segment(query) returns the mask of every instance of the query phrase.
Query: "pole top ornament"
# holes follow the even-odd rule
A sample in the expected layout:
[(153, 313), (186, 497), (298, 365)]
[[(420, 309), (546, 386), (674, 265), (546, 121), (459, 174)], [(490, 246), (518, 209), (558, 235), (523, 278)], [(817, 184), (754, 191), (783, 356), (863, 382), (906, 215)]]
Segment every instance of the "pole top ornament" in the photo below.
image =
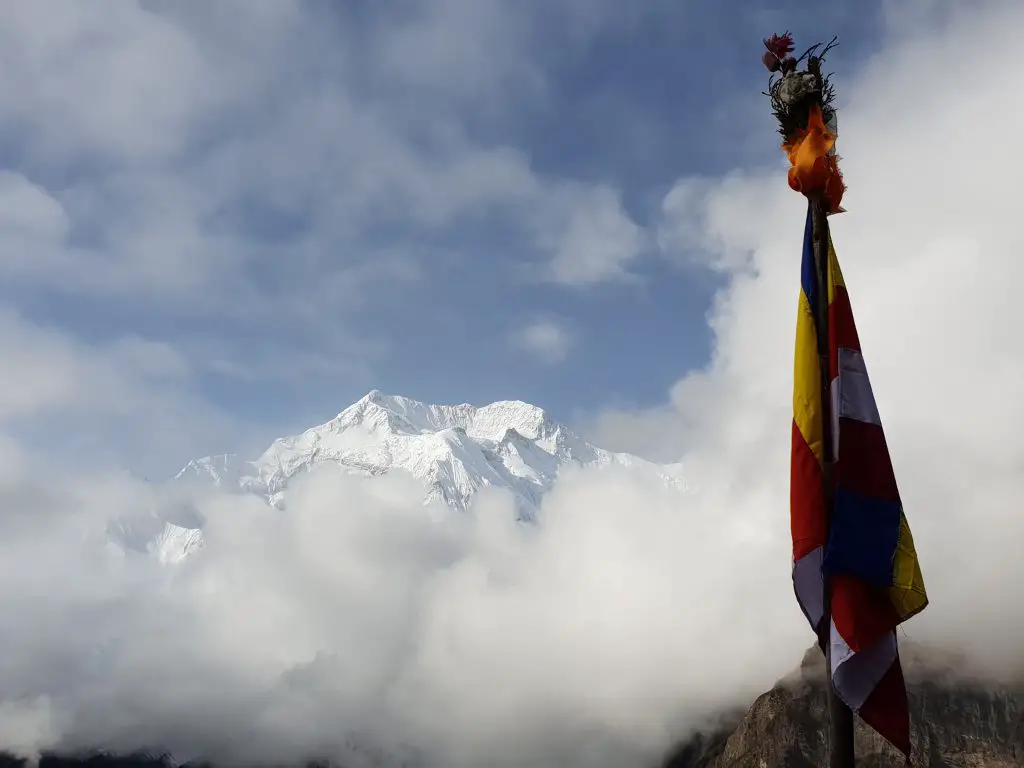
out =
[(764, 40), (763, 63), (770, 73), (768, 89), (763, 93), (768, 96), (783, 139), (782, 148), (786, 153), (791, 165), (788, 176), (789, 186), (811, 199), (820, 201), (827, 215), (843, 211), (840, 205), (845, 188), (835, 152), (836, 126), (836, 113), (833, 105), (835, 94), (829, 75), (823, 75), (821, 67), (826, 55), (837, 43), (835, 36), (827, 45), (815, 44), (798, 57), (793, 57), (794, 43), (791, 33), (787, 32), (781, 35), (774, 34)]

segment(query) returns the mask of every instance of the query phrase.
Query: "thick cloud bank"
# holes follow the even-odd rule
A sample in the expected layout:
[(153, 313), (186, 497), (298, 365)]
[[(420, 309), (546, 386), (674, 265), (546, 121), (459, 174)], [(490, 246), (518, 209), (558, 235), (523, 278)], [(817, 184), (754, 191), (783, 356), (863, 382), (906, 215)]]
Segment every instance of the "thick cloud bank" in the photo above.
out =
[[(58, 493), (8, 477), (0, 534), (0, 635), (5, 652), (0, 660), (0, 747), (28, 752), (48, 748), (167, 749), (180, 759), (199, 756), (225, 761), (297, 760), (318, 755), (354, 765), (378, 748), (436, 765), (649, 764), (679, 736), (719, 709), (751, 697), (797, 660), (808, 638), (788, 593), (785, 531), (740, 530), (644, 475), (623, 471), (574, 472), (559, 482), (536, 527), (517, 525), (511, 499), (501, 492), (482, 495), (469, 516), (422, 508), (419, 484), (396, 476), (366, 480), (323, 469), (298, 482), (285, 513), (239, 496), (175, 497), (126, 480), (89, 478)], [(103, 542), (110, 517), (130, 518), (152, 510), (167, 516), (188, 503), (206, 519), (207, 547), (173, 570), (140, 553), (126, 555)]]

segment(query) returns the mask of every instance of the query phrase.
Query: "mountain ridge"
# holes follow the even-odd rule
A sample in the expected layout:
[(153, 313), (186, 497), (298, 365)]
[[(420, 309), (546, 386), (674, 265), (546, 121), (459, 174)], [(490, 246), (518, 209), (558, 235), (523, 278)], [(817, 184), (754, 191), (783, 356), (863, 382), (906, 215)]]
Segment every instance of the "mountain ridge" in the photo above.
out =
[[(396, 471), (409, 473), (424, 485), (424, 504), (440, 502), (455, 512), (467, 512), (476, 493), (486, 487), (499, 487), (512, 493), (521, 520), (532, 520), (560, 472), (567, 467), (621, 466), (652, 474), (668, 484), (685, 488), (679, 464), (658, 464), (628, 453), (617, 453), (594, 446), (549, 416), (542, 408), (519, 400), (503, 400), (479, 406), (469, 404), (441, 405), (429, 404), (374, 389), (327, 421), (294, 435), (276, 438), (259, 457), (247, 461), (234, 454), (218, 454), (191, 460), (170, 483), (254, 495), (283, 510), (287, 507), (287, 489), (294, 478), (325, 464), (334, 464), (355, 475), (373, 477)], [(121, 548), (146, 551), (166, 563), (176, 563), (203, 548), (201, 525), (189, 526), (178, 520), (147, 520), (144, 524), (136, 523), (129, 537), (126, 524), (114, 527), (112, 537)], [(155, 526), (148, 538), (137, 533)]]

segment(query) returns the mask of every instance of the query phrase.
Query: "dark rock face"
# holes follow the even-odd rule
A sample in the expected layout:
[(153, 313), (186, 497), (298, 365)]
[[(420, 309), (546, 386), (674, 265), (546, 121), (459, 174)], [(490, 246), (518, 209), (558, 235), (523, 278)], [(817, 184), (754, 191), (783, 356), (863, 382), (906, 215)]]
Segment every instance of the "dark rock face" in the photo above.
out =
[[(43, 755), (39, 761), (37, 768), (213, 768), (205, 763), (191, 763), (179, 765), (166, 756), (158, 756), (144, 753), (122, 756), (98, 753), (73, 756)], [(25, 760), (0, 753), (0, 768), (29, 768), (29, 762)], [(300, 768), (329, 768), (326, 764), (309, 764)]]
[[(43, 755), (38, 764), (40, 768), (171, 768), (171, 763), (164, 758), (151, 756), (143, 754), (124, 756), (113, 756), (96, 754), (73, 757), (65, 757), (50, 755)], [(9, 756), (0, 754), (0, 768), (24, 768), (28, 765), (27, 761)]]
[[(945, 659), (942, 664), (925, 661), (921, 652), (912, 648), (901, 655), (908, 684), (914, 765), (923, 768), (1019, 768), (1024, 765), (1024, 688), (998, 687), (953, 676), (955, 660)], [(828, 719), (824, 661), (817, 647), (809, 650), (800, 669), (758, 698), (740, 721), (715, 733), (700, 735), (683, 746), (667, 763), (665, 768), (820, 768), (828, 765)], [(855, 738), (858, 768), (903, 767), (903, 756), (857, 720)]]

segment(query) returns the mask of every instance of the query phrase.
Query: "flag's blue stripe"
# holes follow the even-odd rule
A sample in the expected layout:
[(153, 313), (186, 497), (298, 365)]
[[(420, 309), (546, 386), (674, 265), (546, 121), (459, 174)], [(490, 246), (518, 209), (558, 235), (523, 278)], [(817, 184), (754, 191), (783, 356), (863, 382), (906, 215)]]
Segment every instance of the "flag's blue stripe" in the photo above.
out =
[(829, 539), (824, 561), (825, 572), (852, 575), (880, 587), (892, 586), (893, 580), (893, 563), (898, 541), (902, 510), (899, 503), (864, 497), (841, 486), (835, 489), (834, 503), (830, 520)]
[(813, 234), (812, 215), (809, 205), (805, 229), (801, 271), (801, 281), (802, 289), (808, 300), (812, 314), (817, 318), (818, 308), (818, 283), (813, 248)]

